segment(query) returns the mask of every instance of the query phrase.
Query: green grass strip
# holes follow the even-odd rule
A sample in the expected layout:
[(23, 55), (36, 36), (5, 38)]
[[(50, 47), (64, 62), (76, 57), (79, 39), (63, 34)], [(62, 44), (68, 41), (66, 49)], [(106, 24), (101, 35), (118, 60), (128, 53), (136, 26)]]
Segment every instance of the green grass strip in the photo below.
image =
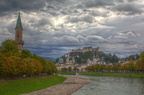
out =
[(56, 75), (53, 75), (53, 76), (44, 77), (36, 78), (24, 79), (20, 80), (8, 81), (1, 81), (0, 84), (0, 95), (18, 95), (31, 92), (34, 91), (42, 89), (55, 85), (62, 83), (62, 82), (67, 78)]
[(96, 72), (81, 72), (83, 73), (79, 73), (83, 75), (96, 76), (112, 76), (125, 77), (139, 77), (144, 78), (144, 73), (110, 73)]
[(68, 75), (75, 75), (75, 73), (73, 72), (57, 72), (57, 74)]

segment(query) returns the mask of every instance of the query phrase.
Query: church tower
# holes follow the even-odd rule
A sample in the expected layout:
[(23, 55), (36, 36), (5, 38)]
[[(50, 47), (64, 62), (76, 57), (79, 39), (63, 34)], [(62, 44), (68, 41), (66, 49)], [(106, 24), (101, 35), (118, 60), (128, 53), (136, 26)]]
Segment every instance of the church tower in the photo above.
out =
[(15, 41), (16, 41), (18, 45), (18, 49), (21, 51), (22, 51), (24, 43), (24, 41), (22, 39), (22, 34), (23, 30), (21, 21), (20, 12), (18, 13), (18, 17), (15, 29)]

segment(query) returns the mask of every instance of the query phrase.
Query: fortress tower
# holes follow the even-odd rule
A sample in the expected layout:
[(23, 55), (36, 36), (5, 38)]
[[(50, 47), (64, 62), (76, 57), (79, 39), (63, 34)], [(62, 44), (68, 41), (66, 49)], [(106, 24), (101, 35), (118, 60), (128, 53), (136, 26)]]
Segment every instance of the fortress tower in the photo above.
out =
[(21, 51), (22, 51), (24, 43), (24, 41), (22, 39), (22, 34), (23, 30), (21, 21), (20, 12), (18, 13), (18, 17), (15, 29), (15, 41), (16, 41), (18, 45), (18, 49)]

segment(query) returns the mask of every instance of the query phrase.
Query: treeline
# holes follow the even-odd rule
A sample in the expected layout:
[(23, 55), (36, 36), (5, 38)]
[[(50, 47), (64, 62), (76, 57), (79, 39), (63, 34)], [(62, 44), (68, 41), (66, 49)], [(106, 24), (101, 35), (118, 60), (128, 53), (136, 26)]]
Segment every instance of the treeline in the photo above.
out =
[(140, 55), (140, 58), (136, 61), (135, 62), (132, 60), (129, 61), (125, 63), (116, 63), (107, 65), (103, 64), (97, 64), (90, 66), (86, 67), (86, 70), (91, 71), (99, 71), (112, 72), (110, 71), (119, 72), (144, 72), (144, 53), (143, 51)]
[(79, 71), (79, 68), (75, 67), (73, 69), (70, 65), (67, 69), (66, 67), (61, 68), (60, 72), (61, 71), (64, 72), (69, 72), (74, 71), (72, 72)]
[(55, 64), (51, 61), (46, 60), (40, 57), (35, 54), (31, 54), (30, 51), (26, 50), (23, 50), (20, 52), (17, 46), (17, 43), (15, 41), (11, 40), (7, 40), (2, 43), (2, 50), (0, 52), (0, 77), (3, 78), (11, 78), (16, 77), (29, 76), (33, 76), (47, 74), (51, 74), (57, 72), (57, 70)]
[(139, 54), (134, 54), (132, 55), (131, 55), (125, 58), (122, 58), (119, 60), (124, 61), (130, 61), (132, 59), (133, 60), (137, 60), (141, 57), (140, 56)]

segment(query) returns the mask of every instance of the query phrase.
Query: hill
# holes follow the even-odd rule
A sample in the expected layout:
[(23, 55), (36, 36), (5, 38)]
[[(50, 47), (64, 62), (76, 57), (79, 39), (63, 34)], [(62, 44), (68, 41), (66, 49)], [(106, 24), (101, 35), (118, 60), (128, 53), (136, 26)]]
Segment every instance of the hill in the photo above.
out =
[(67, 58), (74, 59), (75, 59), (75, 63), (79, 63), (77, 64), (83, 63), (87, 63), (88, 60), (92, 60), (97, 57), (98, 58), (103, 61), (104, 61), (108, 64), (109, 63), (117, 63), (119, 60), (118, 56), (114, 54), (106, 54), (103, 52), (99, 50), (99, 47), (95, 48), (91, 47), (85, 47), (82, 49), (73, 50), (68, 53), (64, 55), (59, 58), (56, 59), (56, 62), (59, 62), (60, 59), (63, 59), (64, 64), (65, 63)]

